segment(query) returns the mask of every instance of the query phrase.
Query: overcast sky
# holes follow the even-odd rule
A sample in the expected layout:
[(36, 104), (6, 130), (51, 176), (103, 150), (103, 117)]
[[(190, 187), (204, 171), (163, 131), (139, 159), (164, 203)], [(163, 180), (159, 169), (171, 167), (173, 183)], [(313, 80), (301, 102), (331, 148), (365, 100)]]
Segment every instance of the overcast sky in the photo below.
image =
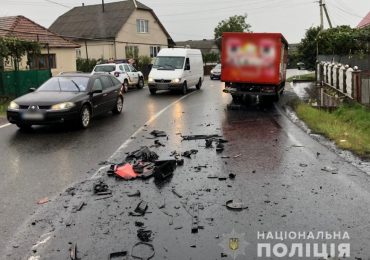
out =
[[(317, 1), (311, 0), (141, 0), (141, 2), (152, 8), (175, 41), (186, 40), (208, 39), (213, 38), (213, 31), (218, 22), (233, 15), (248, 15), (247, 22), (251, 25), (254, 32), (282, 32), (290, 43), (297, 43), (304, 35), (306, 29), (319, 24), (319, 9)], [(101, 3), (102, 0), (0, 0), (0, 16), (23, 15), (48, 28), (56, 18), (75, 6), (80, 6), (83, 2), (87, 5)], [(370, 10), (370, 0), (326, 0), (327, 7), (334, 26), (345, 24), (355, 27)], [(105, 2), (114, 2), (118, 0), (105, 0)]]

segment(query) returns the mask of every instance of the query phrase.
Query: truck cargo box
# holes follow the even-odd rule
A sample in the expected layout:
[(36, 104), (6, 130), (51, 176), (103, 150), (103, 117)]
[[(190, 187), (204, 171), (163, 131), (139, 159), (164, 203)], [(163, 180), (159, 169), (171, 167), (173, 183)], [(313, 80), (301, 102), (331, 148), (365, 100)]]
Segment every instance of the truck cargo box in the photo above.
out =
[(287, 56), (288, 44), (282, 34), (278, 33), (224, 33), (222, 37), (222, 54), (221, 59), (222, 67), (221, 80), (228, 83), (242, 83), (258, 85), (268, 84), (266, 85), (281, 86), (285, 81), (286, 74)]

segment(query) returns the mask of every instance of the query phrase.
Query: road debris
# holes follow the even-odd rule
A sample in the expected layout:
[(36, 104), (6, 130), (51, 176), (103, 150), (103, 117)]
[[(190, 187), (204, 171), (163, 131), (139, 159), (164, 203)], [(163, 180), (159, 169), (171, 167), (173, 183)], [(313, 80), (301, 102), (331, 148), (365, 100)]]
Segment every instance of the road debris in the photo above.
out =
[(190, 158), (191, 160), (191, 155), (193, 154), (197, 154), (198, 152), (199, 151), (195, 149), (191, 149), (191, 150), (183, 152), (181, 155), (184, 157)]
[(151, 230), (139, 229), (137, 231), (137, 236), (140, 240), (144, 242), (148, 242), (152, 240), (152, 232)]
[(112, 194), (112, 190), (111, 192), (108, 188), (108, 186), (104, 181), (100, 180), (100, 181), (94, 184), (93, 186), (94, 194), (101, 196), (104, 195), (108, 195)]
[(200, 204), (196, 203), (191, 206), (192, 211), (192, 220), (191, 233), (198, 233), (199, 225), (199, 205)]
[(39, 205), (44, 204), (49, 202), (49, 200), (46, 196), (45, 198), (43, 198), (37, 201), (38, 206)]
[(144, 216), (148, 208), (148, 206), (147, 202), (143, 201), (144, 200), (141, 200), (136, 207), (134, 211), (135, 212), (130, 212), (129, 215), (134, 216)]
[(174, 193), (178, 198), (182, 198), (183, 196), (176, 191), (175, 188), (172, 188), (173, 195)]
[(183, 140), (196, 140), (205, 139), (218, 138), (223, 137), (217, 134), (212, 134), (210, 135), (187, 135), (181, 136)]
[(132, 246), (131, 256), (135, 259), (137, 259), (148, 260), (153, 258), (155, 254), (155, 250), (153, 246), (153, 245), (150, 244), (145, 242), (139, 242)]
[(84, 206), (87, 205), (85, 202), (81, 202), (81, 203), (73, 207), (72, 212), (73, 213), (77, 213), (75, 212), (81, 211)]
[(141, 196), (141, 192), (138, 190), (132, 193), (127, 194), (128, 197), (140, 197)]
[(135, 221), (135, 226), (138, 227), (143, 227), (144, 225), (144, 223), (139, 221)]
[(166, 137), (167, 135), (165, 131), (158, 130), (154, 130), (151, 132), (149, 133), (155, 137)]
[(133, 152), (132, 152), (126, 157), (125, 162), (139, 161), (140, 160), (146, 162), (153, 162), (159, 158), (159, 156), (154, 152), (150, 150), (147, 146), (144, 146), (139, 149)]
[(338, 169), (334, 167), (329, 166), (325, 166), (320, 170), (324, 171), (329, 172), (333, 174), (337, 174), (338, 173)]
[(174, 159), (168, 159), (164, 160), (159, 160), (155, 161), (154, 176), (155, 179), (158, 180), (162, 180), (167, 178), (172, 175), (177, 165), (177, 161)]
[(230, 179), (235, 179), (236, 175), (234, 173), (230, 173), (229, 176)]
[(78, 253), (77, 250), (77, 243), (76, 243), (72, 244), (72, 245), (70, 249), (70, 259), (73, 260), (77, 260), (79, 259), (77, 253)]
[(238, 154), (234, 156), (233, 157), (233, 158), (237, 158), (241, 156), (242, 156), (242, 154)]
[(137, 178), (138, 174), (134, 171), (133, 166), (133, 165), (129, 163), (126, 163), (122, 166), (116, 166), (116, 167), (114, 171), (117, 176), (122, 178), (126, 180), (129, 180)]
[(213, 145), (213, 139), (206, 139), (205, 142), (205, 147), (208, 148), (212, 148), (213, 147), (212, 143)]
[(233, 200), (229, 200), (226, 202), (226, 206), (229, 210), (233, 210), (240, 211), (244, 209), (245, 209), (249, 208), (247, 207), (241, 202), (237, 202)]
[(108, 260), (121, 259), (123, 258), (121, 257), (124, 257), (128, 255), (128, 252), (126, 251), (122, 251), (118, 252), (110, 253)]
[(155, 140), (154, 143), (154, 147), (164, 147), (166, 146), (159, 141), (160, 140)]

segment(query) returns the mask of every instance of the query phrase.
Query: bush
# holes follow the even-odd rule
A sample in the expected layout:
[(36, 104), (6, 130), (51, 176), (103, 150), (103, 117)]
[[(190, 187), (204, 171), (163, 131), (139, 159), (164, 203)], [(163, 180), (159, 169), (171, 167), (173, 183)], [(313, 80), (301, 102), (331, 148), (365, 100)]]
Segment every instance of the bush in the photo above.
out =
[(93, 59), (86, 59), (78, 58), (76, 61), (77, 71), (86, 72), (91, 72), (97, 63), (97, 60)]

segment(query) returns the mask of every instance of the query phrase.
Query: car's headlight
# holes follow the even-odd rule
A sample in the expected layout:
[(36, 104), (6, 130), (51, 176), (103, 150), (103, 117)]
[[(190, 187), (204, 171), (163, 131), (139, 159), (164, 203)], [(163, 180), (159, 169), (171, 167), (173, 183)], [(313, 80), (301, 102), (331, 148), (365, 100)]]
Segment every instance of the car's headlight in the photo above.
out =
[(172, 80), (173, 83), (177, 83), (181, 82), (181, 78), (177, 78)]
[(52, 110), (66, 110), (71, 108), (75, 106), (75, 104), (71, 102), (66, 102), (58, 104), (52, 106), (51, 109)]
[(13, 109), (14, 110), (19, 109), (19, 105), (13, 101), (11, 101), (8, 107), (9, 109)]
[(148, 82), (153, 82), (154, 81), (153, 78), (149, 77), (148, 80)]
[(213, 74), (214, 72), (214, 70), (209, 71)]

